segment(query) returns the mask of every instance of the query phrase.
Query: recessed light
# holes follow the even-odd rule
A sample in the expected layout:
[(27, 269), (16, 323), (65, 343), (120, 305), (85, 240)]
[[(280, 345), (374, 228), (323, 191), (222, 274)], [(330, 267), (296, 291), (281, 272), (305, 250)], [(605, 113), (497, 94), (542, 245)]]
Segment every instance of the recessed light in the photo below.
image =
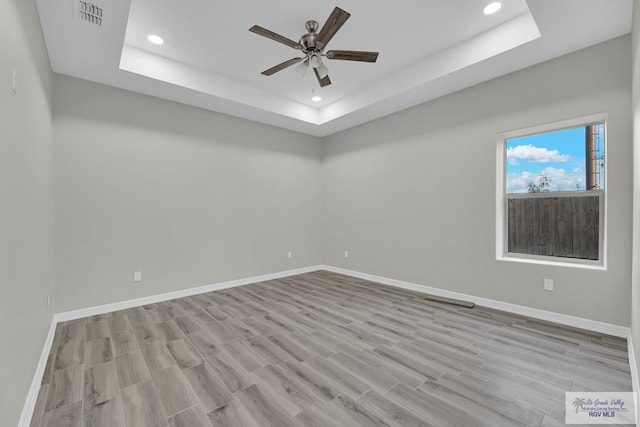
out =
[(319, 102), (323, 99), (320, 96), (316, 95), (312, 97), (312, 101), (317, 102)]
[(490, 15), (495, 13), (500, 10), (502, 6), (501, 2), (496, 1), (489, 4), (483, 9), (483, 13), (487, 15)]
[(161, 45), (165, 42), (164, 41), (161, 37), (152, 34), (147, 37), (150, 42), (157, 45)]

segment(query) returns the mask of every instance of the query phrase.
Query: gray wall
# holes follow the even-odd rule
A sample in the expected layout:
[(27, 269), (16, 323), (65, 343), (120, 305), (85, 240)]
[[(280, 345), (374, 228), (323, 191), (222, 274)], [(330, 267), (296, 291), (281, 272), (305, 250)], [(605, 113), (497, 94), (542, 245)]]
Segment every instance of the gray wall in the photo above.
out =
[[(314, 265), (321, 263), (321, 146), (317, 138), (267, 126), (73, 78), (54, 75), (54, 98), (55, 239), (57, 311), (66, 311), (230, 280)], [(142, 271), (143, 282), (133, 283), (134, 271)], [(287, 259), (287, 251), (293, 251), (293, 259)]]
[[(625, 36), (485, 83), (326, 138), (324, 148), (324, 260), (326, 264), (536, 308), (627, 326), (630, 320), (631, 242), (631, 115), (630, 36)], [(601, 271), (495, 261), (496, 172), (496, 133), (601, 112), (608, 112), (608, 271)], [(543, 291), (543, 278), (555, 279), (556, 291)], [(344, 250), (349, 250), (350, 258), (344, 259)]]
[[(640, 2), (635, 0), (633, 14), (632, 51), (632, 64), (633, 98), (632, 102), (633, 124), (633, 245), (633, 259), (631, 315), (632, 340), (635, 352), (638, 372), (640, 372)], [(640, 396), (638, 403), (640, 407)]]
[[(30, 0), (0, 0), (0, 285), (2, 292), (0, 299), (0, 334), (2, 341), (0, 356), (0, 426), (13, 426), (17, 424), (52, 319), (53, 307), (47, 308), (47, 294), (53, 294), (53, 256), (51, 160), (51, 71), (34, 2)], [(11, 86), (14, 65), (16, 69), (17, 93), (13, 93)]]

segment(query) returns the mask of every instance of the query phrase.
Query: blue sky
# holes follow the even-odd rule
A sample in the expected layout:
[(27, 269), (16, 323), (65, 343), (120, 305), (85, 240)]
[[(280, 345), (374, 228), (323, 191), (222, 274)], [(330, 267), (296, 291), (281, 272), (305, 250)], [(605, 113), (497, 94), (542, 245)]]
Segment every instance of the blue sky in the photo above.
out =
[[(546, 176), (549, 182), (549, 191), (573, 191), (585, 189), (585, 126), (577, 127), (528, 136), (510, 139), (506, 141), (507, 157), (506, 161), (507, 173), (507, 193), (514, 193), (527, 192), (529, 181), (537, 184), (540, 176)], [(600, 124), (601, 130), (599, 140), (600, 156), (603, 152), (603, 133), (604, 126)]]

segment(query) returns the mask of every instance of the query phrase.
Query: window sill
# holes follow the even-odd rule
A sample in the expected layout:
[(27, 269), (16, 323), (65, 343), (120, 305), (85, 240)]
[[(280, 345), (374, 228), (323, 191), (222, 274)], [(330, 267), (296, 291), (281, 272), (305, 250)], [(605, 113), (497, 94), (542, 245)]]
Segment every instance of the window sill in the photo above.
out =
[(549, 257), (538, 257), (533, 255), (513, 254), (505, 254), (501, 256), (497, 256), (496, 260), (501, 261), (523, 263), (534, 264), (557, 267), (563, 267), (607, 271), (606, 264), (600, 261), (578, 260), (574, 260), (568, 261), (567, 258)]

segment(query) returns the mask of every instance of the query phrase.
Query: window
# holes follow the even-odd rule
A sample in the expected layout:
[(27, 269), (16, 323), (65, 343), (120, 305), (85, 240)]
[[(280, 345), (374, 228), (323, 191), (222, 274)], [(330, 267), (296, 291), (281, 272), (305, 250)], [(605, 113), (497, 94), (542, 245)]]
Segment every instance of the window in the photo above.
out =
[(605, 117), (600, 115), (501, 134), (498, 139), (498, 224), (497, 255), (498, 259), (604, 267), (605, 145)]

